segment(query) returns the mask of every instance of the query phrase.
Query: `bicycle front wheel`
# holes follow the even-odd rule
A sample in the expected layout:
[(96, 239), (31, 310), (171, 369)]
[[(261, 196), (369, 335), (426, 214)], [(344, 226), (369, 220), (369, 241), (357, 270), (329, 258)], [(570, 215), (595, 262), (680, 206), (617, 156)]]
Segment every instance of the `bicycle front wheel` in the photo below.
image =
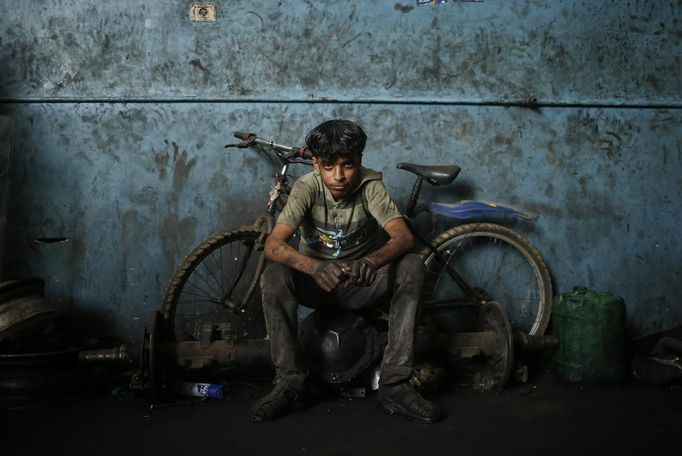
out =
[[(472, 330), (472, 327), (464, 328), (472, 320), (467, 317), (477, 311), (476, 305), (467, 309), (466, 304), (475, 304), (481, 297), (499, 302), (508, 313), (513, 329), (533, 335), (542, 335), (546, 330), (551, 313), (552, 287), (548, 270), (540, 254), (525, 238), (508, 228), (493, 223), (471, 223), (449, 229), (434, 239), (432, 243), (439, 255), (427, 247), (420, 252), (426, 266), (426, 278), (424, 288), (424, 310), (433, 313), (432, 319), (447, 324), (448, 318), (456, 330)], [(467, 295), (448, 272), (447, 268), (456, 271), (470, 288), (475, 296)]]
[[(257, 248), (257, 241), (262, 232), (249, 227), (220, 232), (209, 237), (185, 257), (170, 282), (163, 299), (162, 312), (168, 325), (168, 336), (177, 341), (200, 340), (204, 323), (209, 322), (216, 324), (224, 322), (232, 322), (241, 336), (260, 337), (264, 336), (264, 324), (260, 304), (259, 278), (263, 268), (264, 259), (262, 251)], [(235, 310), (240, 308), (244, 309), (237, 318)]]

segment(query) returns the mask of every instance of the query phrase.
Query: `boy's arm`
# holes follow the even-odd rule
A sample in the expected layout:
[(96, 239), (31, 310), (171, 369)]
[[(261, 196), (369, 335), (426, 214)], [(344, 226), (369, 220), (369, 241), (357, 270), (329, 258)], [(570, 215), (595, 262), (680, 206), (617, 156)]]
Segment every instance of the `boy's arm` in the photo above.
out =
[(414, 236), (402, 217), (388, 221), (384, 227), (384, 229), (390, 238), (387, 243), (375, 251), (358, 260), (345, 261), (341, 260), (342, 269), (350, 275), (344, 283), (346, 285), (368, 286), (375, 280), (377, 270), (386, 264), (394, 261), (413, 250), (415, 243)]
[(390, 221), (383, 227), (390, 238), (383, 246), (365, 257), (375, 264), (377, 269), (384, 265), (394, 261), (413, 250), (415, 246), (415, 240), (414, 236), (402, 217)]
[(346, 274), (338, 263), (334, 261), (323, 261), (312, 258), (302, 254), (287, 243), (296, 232), (287, 225), (281, 223), (277, 223), (266, 240), (264, 252), (266, 259), (278, 263), (285, 265), (291, 268), (311, 276), (322, 289), (328, 292), (334, 289), (346, 278)]
[(395, 203), (391, 198), (382, 180), (376, 179), (367, 183), (364, 189), (364, 193), (367, 203), (367, 208), (371, 214), (389, 236), (389, 241), (379, 249), (365, 256), (379, 268), (386, 264), (394, 261), (413, 250), (416, 242), (413, 234)]

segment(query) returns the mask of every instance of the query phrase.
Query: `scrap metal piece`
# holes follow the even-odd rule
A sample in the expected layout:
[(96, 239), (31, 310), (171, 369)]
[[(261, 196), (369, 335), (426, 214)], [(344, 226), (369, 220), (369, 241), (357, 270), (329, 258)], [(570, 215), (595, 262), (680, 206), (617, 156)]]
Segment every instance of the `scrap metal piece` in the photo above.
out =
[(134, 354), (137, 348), (139, 351), (139, 348), (125, 344), (115, 347), (103, 348), (79, 351), (78, 357), (79, 363), (108, 363), (126, 365), (130, 365), (140, 360), (135, 358)]
[(482, 305), (479, 314), (479, 319), (483, 330), (494, 332), (497, 347), (494, 353), (491, 353), (488, 359), (488, 364), (493, 381), (495, 387), (502, 387), (507, 383), (513, 372), (514, 361), (513, 344), (513, 336), (511, 323), (503, 307), (497, 301), (491, 301)]
[(236, 343), (232, 341), (218, 340), (213, 341), (209, 346), (205, 347), (196, 341), (165, 342), (161, 348), (163, 358), (166, 364), (171, 364), (182, 369), (199, 369), (210, 366), (223, 367), (252, 366), (271, 366), (270, 355), (270, 341), (265, 339), (244, 339)]
[(524, 332), (516, 332), (513, 337), (514, 339), (514, 345), (517, 350), (524, 351), (533, 351), (557, 348), (559, 343), (558, 335), (531, 335)]

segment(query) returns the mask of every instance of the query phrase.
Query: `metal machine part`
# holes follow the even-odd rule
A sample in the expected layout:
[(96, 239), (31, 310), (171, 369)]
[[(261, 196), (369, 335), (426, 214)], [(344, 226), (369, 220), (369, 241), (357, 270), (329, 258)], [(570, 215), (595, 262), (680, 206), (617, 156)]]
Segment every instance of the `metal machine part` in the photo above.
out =
[(106, 363), (126, 365), (131, 365), (136, 363), (139, 359), (133, 354), (139, 354), (139, 346), (124, 344), (116, 347), (85, 350), (81, 351), (78, 356), (79, 362), (86, 363)]
[(559, 338), (555, 335), (531, 335), (524, 332), (514, 332), (514, 347), (519, 351), (531, 351), (557, 348), (559, 343)]
[(480, 312), (481, 327), (485, 330), (491, 332), (495, 335), (495, 343), (494, 347), (486, 347), (488, 351), (484, 351), (489, 360), (488, 365), (491, 371), (493, 378), (495, 387), (502, 387), (507, 383), (513, 371), (514, 363), (513, 336), (511, 323), (503, 307), (497, 301), (492, 301), (482, 305)]
[(490, 301), (481, 305), (478, 312), (479, 326), (482, 331), (474, 332), (463, 332), (447, 336), (447, 347), (452, 360), (466, 360), (479, 359), (483, 361), (480, 371), (476, 377), (480, 380), (474, 380), (475, 385), (483, 390), (506, 385), (514, 371), (514, 340), (510, 321), (503, 307), (497, 301)]
[[(123, 364), (134, 364), (134, 348), (139, 349), (139, 368), (131, 378), (131, 388), (149, 392), (152, 402), (157, 401), (164, 383), (178, 378), (189, 372), (207, 368), (228, 369), (239, 367), (270, 367), (270, 341), (266, 339), (239, 339), (231, 322), (204, 322), (199, 340), (178, 341), (166, 338), (164, 330), (167, 325), (162, 313), (158, 312), (154, 315), (151, 331), (145, 331), (142, 343), (137, 347), (129, 346), (83, 351), (78, 358), (83, 362), (115, 362)], [(347, 384), (374, 366), (374, 383), (378, 381), (378, 364), (386, 342), (386, 333), (360, 315), (350, 312), (321, 312), (315, 311), (301, 322), (299, 336), (303, 354), (313, 375), (331, 384)], [(505, 386), (512, 376), (521, 380), (527, 377), (527, 367), (514, 364), (514, 338), (526, 349), (552, 346), (556, 341), (549, 336), (531, 338), (521, 333), (513, 334), (511, 324), (503, 307), (494, 300), (480, 306), (478, 313), (479, 331), (438, 335), (434, 342), (448, 351), (451, 361), (470, 360), (475, 362), (477, 371), (473, 385), (483, 389)], [(417, 377), (421, 386), (431, 382), (432, 375)]]

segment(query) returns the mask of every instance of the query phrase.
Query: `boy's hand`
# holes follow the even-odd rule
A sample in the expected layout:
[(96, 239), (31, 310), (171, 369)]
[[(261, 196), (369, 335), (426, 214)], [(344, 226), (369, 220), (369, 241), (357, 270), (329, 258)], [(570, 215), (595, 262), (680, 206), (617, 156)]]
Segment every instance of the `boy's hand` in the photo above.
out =
[(377, 268), (374, 262), (373, 262), (367, 258), (362, 258), (358, 260), (342, 261), (340, 263), (343, 271), (348, 274), (348, 276), (344, 283), (344, 286), (368, 286), (372, 284), (376, 277)]
[(348, 273), (343, 270), (341, 264), (336, 261), (320, 261), (313, 273), (312, 276), (317, 285), (325, 291), (330, 292), (339, 286), (339, 284), (348, 278)]

